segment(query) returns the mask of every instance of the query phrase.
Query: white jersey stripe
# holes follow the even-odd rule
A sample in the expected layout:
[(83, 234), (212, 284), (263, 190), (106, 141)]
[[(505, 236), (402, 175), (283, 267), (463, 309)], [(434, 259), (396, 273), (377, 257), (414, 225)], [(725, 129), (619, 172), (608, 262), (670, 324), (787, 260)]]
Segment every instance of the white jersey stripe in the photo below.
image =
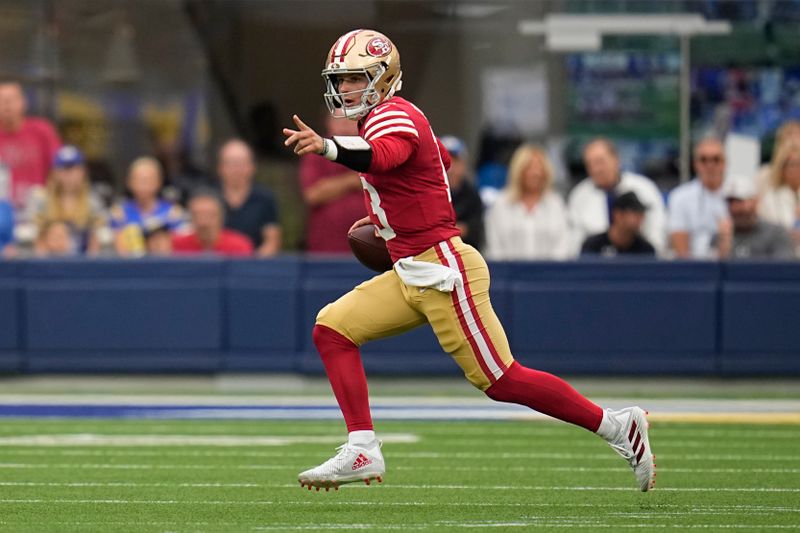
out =
[[(472, 336), (477, 346), (480, 353), (478, 354), (483, 360), (486, 365), (496, 380), (503, 376), (503, 369), (500, 368), (495, 360), (486, 340), (480, 330), (477, 326), (475, 317), (472, 310), (473, 306), (467, 296), (464, 286), (456, 284), (455, 289), (459, 305), (466, 324), (469, 331), (464, 333)], [(450, 268), (460, 272), (458, 264), (450, 248), (448, 241), (442, 241), (438, 245)]]
[(364, 129), (367, 130), (372, 128), (389, 120), (398, 120), (402, 119), (411, 120), (411, 118), (405, 113), (401, 111), (391, 111), (391, 112), (382, 114), (382, 115), (369, 119), (364, 125)]
[(433, 142), (436, 147), (439, 158), (440, 167), (442, 172), (443, 180), (447, 190), (448, 200), (452, 203), (451, 191), (449, 183), (449, 179), (443, 160), (440, 147), (432, 127), (429, 126)]
[(391, 127), (380, 131), (367, 140), (374, 140), (391, 133), (408, 133), (412, 134), (417, 137), (419, 137), (416, 129), (405, 127), (400, 126), (396, 127)]
[(369, 139), (372, 134), (381, 129), (385, 127), (392, 126), (409, 126), (416, 130), (415, 124), (409, 119), (399, 118), (395, 118), (385, 121), (381, 122), (374, 125), (370, 128), (365, 131), (365, 138)]
[(386, 111), (382, 113), (378, 114), (377, 112), (373, 114), (373, 116), (367, 120), (364, 126), (365, 129), (369, 129), (375, 123), (389, 117), (401, 117), (410, 118), (408, 114), (401, 110), (394, 110), (392, 111)]

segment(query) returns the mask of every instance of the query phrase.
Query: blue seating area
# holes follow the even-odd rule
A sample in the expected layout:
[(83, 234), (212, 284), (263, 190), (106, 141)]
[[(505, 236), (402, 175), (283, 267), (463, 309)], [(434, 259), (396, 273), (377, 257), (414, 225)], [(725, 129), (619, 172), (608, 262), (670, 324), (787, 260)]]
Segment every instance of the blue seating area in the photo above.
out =
[[(310, 336), (317, 310), (372, 274), (353, 260), (285, 257), (271, 260), (163, 260), (25, 261), (0, 263), (0, 371), (8, 373), (162, 373), (275, 372), (322, 373)], [(515, 357), (529, 366), (560, 373), (602, 375), (664, 374), (679, 375), (800, 375), (800, 265), (796, 263), (721, 263), (638, 261), (582, 261), (567, 263), (506, 263), (492, 265), (492, 300), (508, 334)], [(458, 367), (440, 349), (428, 326), (401, 336), (373, 343), (364, 348), (365, 365), (369, 374), (459, 375)]]

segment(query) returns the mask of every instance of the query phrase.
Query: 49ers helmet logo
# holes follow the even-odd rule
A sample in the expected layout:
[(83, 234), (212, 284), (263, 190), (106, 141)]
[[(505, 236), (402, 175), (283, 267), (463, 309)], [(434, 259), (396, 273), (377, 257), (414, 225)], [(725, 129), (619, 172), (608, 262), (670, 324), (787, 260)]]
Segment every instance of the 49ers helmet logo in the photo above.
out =
[(390, 54), (392, 50), (392, 46), (390, 42), (384, 38), (380, 37), (376, 37), (369, 41), (366, 47), (366, 50), (368, 54), (374, 57), (382, 57)]

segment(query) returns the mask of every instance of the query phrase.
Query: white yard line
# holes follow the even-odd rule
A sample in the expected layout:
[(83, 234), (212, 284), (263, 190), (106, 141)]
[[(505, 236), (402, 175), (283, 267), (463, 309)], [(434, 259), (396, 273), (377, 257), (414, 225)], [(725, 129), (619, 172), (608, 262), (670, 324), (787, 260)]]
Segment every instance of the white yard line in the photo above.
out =
[[(518, 491), (522, 490), (541, 491), (632, 491), (631, 487), (583, 486), (559, 486), (545, 485), (541, 486), (521, 485), (496, 485), (492, 486), (482, 485), (456, 485), (434, 484), (398, 484), (386, 483), (381, 485), (381, 489), (421, 490), (469, 490)], [(656, 490), (660, 492), (668, 491), (673, 492), (750, 492), (781, 493), (800, 493), (800, 488), (760, 487), (663, 487), (657, 486)], [(293, 484), (272, 485), (277, 488), (289, 488), (298, 486)], [(368, 489), (371, 487), (354, 484), (352, 489)]]
[[(290, 457), (308, 458), (311, 452), (300, 452), (282, 451), (278, 452), (260, 451), (179, 451), (160, 450), (151, 452), (146, 450), (117, 451), (113, 450), (48, 450), (56, 444), (45, 444), (46, 450), (14, 450), (4, 451), (4, 455), (31, 456), (98, 457), (112, 456), (117, 457), (159, 457), (164, 456), (187, 457), (217, 457), (284, 458)], [(435, 460), (440, 459), (517, 460), (521, 459), (576, 460), (594, 460), (620, 462), (619, 457), (610, 451), (605, 453), (531, 452), (450, 452), (393, 452), (389, 456), (395, 459)], [(755, 457), (747, 454), (657, 454), (661, 461), (708, 461), (730, 462), (753, 461), (768, 463), (800, 463), (800, 455), (780, 455), (772, 454)], [(341, 443), (343, 439), (338, 437), (321, 443)], [(787, 471), (795, 468), (782, 468), (773, 470)], [(129, 442), (119, 446), (135, 446)], [(694, 472), (698, 470), (691, 468), (686, 471)], [(0, 465), (18, 464), (7, 462)], [(401, 469), (412, 467), (400, 465)], [(189, 441), (180, 445), (191, 445)], [(72, 446), (77, 444), (64, 444), (64, 446)], [(249, 465), (238, 465), (238, 467), (246, 467)], [(28, 446), (37, 446), (37, 444), (28, 444)], [(262, 465), (253, 465), (255, 469)], [(726, 471), (735, 471), (730, 469), (722, 469)], [(774, 469), (763, 469), (767, 472)], [(430, 468), (424, 465), (423, 469)]]
[[(132, 503), (214, 505), (237, 505), (250, 506), (273, 505), (288, 505), (311, 506), (317, 505), (321, 502), (315, 499), (295, 500), (186, 500), (68, 499), (0, 499), (0, 503), (41, 503), (48, 502), (71, 503), (102, 503), (125, 504)], [(0, 486), (27, 487), (62, 487), (66, 488), (83, 487), (133, 488), (274, 488), (275, 485), (252, 483), (152, 483), (130, 482), (0, 482)], [(800, 508), (780, 505), (693, 504), (686, 511), (672, 512), (663, 508), (684, 508), (688, 506), (681, 504), (659, 503), (651, 513), (639, 511), (630, 513), (624, 512), (609, 513), (609, 515), (635, 515), (645, 517), (667, 514), (676, 515), (700, 513), (705, 514), (728, 514), (732, 512), (770, 513), (777, 512), (800, 513)], [(563, 507), (563, 503), (543, 502), (433, 502), (424, 500), (410, 501), (344, 501), (336, 500), (336, 506), (355, 506), (416, 507), (420, 506), (443, 507), (486, 507), (559, 508)], [(585, 507), (619, 509), (620, 503), (569, 503), (570, 507)], [(597, 488), (597, 490), (632, 490), (628, 488)], [(297, 488), (297, 485), (281, 485), (281, 487)], [(585, 486), (576, 490), (588, 490)], [(519, 489), (510, 485), (509, 489)]]
[[(299, 452), (287, 450), (255, 450), (245, 449), (227, 450), (223, 449), (207, 450), (182, 449), (178, 450), (162, 449), (105, 449), (101, 448), (91, 449), (59, 449), (58, 447), (44, 446), (32, 447), (27, 444), (25, 448), (16, 449), (10, 445), (2, 451), (5, 456), (28, 456), (100, 457), (207, 457), (222, 458), (226, 457), (275, 458), (307, 458), (311, 453), (307, 451)], [(591, 446), (587, 446), (587, 452), (520, 452), (516, 453), (508, 452), (493, 453), (489, 452), (410, 452), (395, 450), (389, 452), (392, 458), (429, 459), (433, 460), (447, 458), (480, 459), (600, 459), (619, 460), (616, 455), (609, 453), (597, 453), (597, 443), (593, 442)], [(667, 460), (697, 460), (701, 459), (725, 461), (739, 461), (745, 458), (759, 462), (783, 461), (800, 462), (800, 455), (779, 455), (771, 454), (755, 457), (742, 454), (695, 454), (663, 453), (660, 438), (657, 456)], [(338, 441), (343, 441), (344, 437), (339, 437)]]
[[(318, 436), (309, 435), (279, 436), (238, 436), (216, 435), (117, 435), (84, 433), (80, 434), (31, 435), (0, 437), (0, 446), (183, 446), (187, 445), (198, 446), (283, 446), (314, 443), (321, 444), (340, 444), (344, 439), (342, 435)], [(380, 437), (384, 442), (395, 443), (415, 443), (419, 441), (419, 437), (413, 434), (401, 433), (388, 433)]]
[[(420, 490), (470, 490), (517, 491), (521, 490), (540, 491), (630, 491), (631, 487), (583, 486), (562, 486), (544, 485), (540, 486), (524, 485), (457, 485), (435, 484), (396, 484), (388, 483), (383, 485), (381, 489)], [(658, 492), (742, 492), (765, 493), (800, 493), (800, 488), (770, 487), (658, 487)], [(14, 465), (8, 467), (21, 469), (30, 468), (40, 468), (44, 469), (53, 468), (118, 469), (215, 469), (201, 465), (74, 465), (51, 465)], [(296, 488), (297, 484), (262, 485), (267, 488)], [(353, 488), (370, 488), (366, 486), (354, 485)], [(12, 500), (0, 500), (0, 502), (7, 502)]]
[(19, 487), (100, 487), (133, 488), (147, 487), (154, 488), (258, 488), (264, 486), (260, 484), (250, 483), (152, 483), (130, 482), (0, 482), (0, 486)]
[[(223, 465), (191, 464), (150, 464), (62, 463), (0, 463), (0, 469), (82, 468), (93, 469), (152, 470), (163, 469), (167, 470), (190, 469), (210, 470), (230, 468), (240, 470), (289, 470), (300, 468), (301, 464), (263, 464)], [(794, 475), (800, 474), (800, 468), (681, 468), (659, 467), (658, 473), (682, 473), (701, 474), (705, 473), (728, 474), (757, 473)], [(555, 467), (532, 465), (530, 466), (503, 466), (503, 471), (532, 473), (541, 472), (594, 473), (625, 472), (623, 467)], [(395, 465), (390, 470), (420, 472), (430, 471), (489, 472), (496, 472), (498, 467), (475, 466), (471, 467), (461, 466), (413, 466)], [(0, 482), (0, 486), (15, 485), (16, 482)], [(238, 486), (261, 486), (259, 485), (234, 485)]]

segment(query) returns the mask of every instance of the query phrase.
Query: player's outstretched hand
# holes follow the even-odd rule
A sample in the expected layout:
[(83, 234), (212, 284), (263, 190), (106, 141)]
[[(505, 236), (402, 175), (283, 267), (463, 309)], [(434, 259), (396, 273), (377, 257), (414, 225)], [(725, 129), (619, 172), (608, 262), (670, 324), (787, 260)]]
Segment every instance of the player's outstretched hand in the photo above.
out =
[(283, 133), (287, 138), (285, 141), (285, 146), (293, 146), (294, 153), (300, 156), (311, 153), (315, 153), (320, 154), (323, 149), (323, 139), (311, 128), (302, 121), (297, 115), (293, 115), (293, 120), (299, 130), (284, 128)]

